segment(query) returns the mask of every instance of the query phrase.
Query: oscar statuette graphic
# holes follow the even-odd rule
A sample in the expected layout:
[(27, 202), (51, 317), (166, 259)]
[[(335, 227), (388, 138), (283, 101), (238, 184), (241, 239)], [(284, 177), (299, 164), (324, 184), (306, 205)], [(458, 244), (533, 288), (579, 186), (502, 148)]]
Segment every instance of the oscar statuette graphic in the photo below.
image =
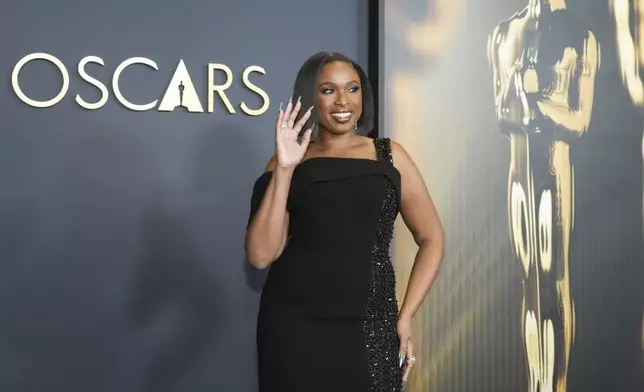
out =
[[(616, 32), (616, 39), (618, 60), (623, 84), (626, 88), (634, 105), (644, 112), (644, 82), (641, 75), (644, 70), (644, 0), (610, 0), (610, 6)], [(644, 359), (644, 308), (643, 310), (641, 325), (642, 333), (642, 356)], [(644, 137), (642, 143), (642, 155), (644, 158)], [(644, 212), (644, 196), (642, 202)], [(641, 221), (644, 225), (644, 215)]]
[(488, 55), (493, 74), (496, 117), (500, 130), (510, 141), (510, 164), (508, 182), (508, 218), (514, 259), (521, 266), (523, 281), (523, 303), (520, 317), (530, 392), (565, 391), (575, 328), (574, 302), (570, 292), (569, 259), (571, 234), (574, 228), (574, 170), (569, 156), (577, 138), (583, 137), (589, 126), (593, 104), (596, 73), (599, 67), (599, 46), (592, 31), (580, 24), (568, 10), (565, 0), (530, 0), (526, 7), (496, 26), (488, 41)]
[(178, 87), (180, 97), (179, 102), (179, 106), (185, 107), (183, 103), (183, 96), (185, 88), (182, 81), (181, 81)]

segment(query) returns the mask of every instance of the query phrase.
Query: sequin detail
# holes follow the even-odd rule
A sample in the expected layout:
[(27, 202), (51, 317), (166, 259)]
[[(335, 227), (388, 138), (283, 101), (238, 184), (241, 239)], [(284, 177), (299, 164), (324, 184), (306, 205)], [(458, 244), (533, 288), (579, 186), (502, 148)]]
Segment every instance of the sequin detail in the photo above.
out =
[[(364, 327), (365, 339), (372, 385), (372, 392), (398, 392), (402, 390), (402, 378), (403, 370), (399, 365), (398, 357), (399, 351), (399, 341), (397, 331), (397, 321), (398, 307), (395, 289), (396, 285), (394, 269), (390, 258), (389, 251), (393, 233), (395, 219), (398, 213), (397, 192), (390, 180), (385, 180), (384, 198), (372, 253), (372, 263), (370, 291), (367, 303)], [(391, 152), (388, 139), (376, 139), (376, 148), (379, 158), (391, 161)]]
[(389, 138), (378, 138), (374, 140), (376, 152), (379, 160), (386, 160), (393, 164), (393, 160), (391, 150), (391, 143)]

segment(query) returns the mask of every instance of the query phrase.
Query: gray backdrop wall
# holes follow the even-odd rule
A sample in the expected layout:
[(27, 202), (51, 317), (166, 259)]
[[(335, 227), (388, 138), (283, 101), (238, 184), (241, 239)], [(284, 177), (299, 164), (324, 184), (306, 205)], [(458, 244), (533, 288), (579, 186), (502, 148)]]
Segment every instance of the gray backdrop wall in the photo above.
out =
[[(340, 0), (132, 1), (14, 1), (4, 2), (0, 12), (0, 73), (4, 78), (0, 95), (0, 390), (4, 392), (255, 391), (255, 319), (263, 275), (245, 267), (243, 239), (252, 184), (274, 150), (273, 122), (280, 102), (288, 98), (297, 69), (309, 55), (319, 50), (338, 50), (367, 65), (367, 4), (361, 0)], [(69, 73), (69, 89), (60, 102), (49, 108), (33, 108), (19, 100), (10, 81), (14, 66), (24, 55), (44, 51), (60, 60)], [(121, 62), (136, 56), (153, 60), (159, 70), (138, 63), (124, 69), (119, 81), (120, 92), (129, 101), (141, 105), (162, 97), (181, 58), (184, 62), (204, 112), (191, 113), (181, 106), (170, 112), (129, 110), (119, 103), (112, 87), (112, 76)], [(49, 100), (61, 90), (61, 73), (50, 63), (40, 60), (24, 65), (18, 79), (22, 91), (34, 100)], [(236, 113), (231, 115), (216, 93), (212, 113), (208, 112), (208, 63), (226, 64), (234, 77), (225, 93)], [(90, 62), (84, 69), (108, 88), (107, 102), (97, 110), (82, 109), (74, 100), (77, 93), (88, 103), (100, 101), (101, 90), (79, 77), (78, 62), (86, 56), (100, 56), (105, 66)], [(242, 72), (251, 65), (261, 66), (266, 73), (251, 72), (248, 80), (270, 96), (269, 109), (259, 116), (247, 116), (239, 106), (243, 101), (250, 109), (260, 109), (264, 100), (243, 85)], [(224, 84), (225, 73), (214, 72), (214, 84)]]

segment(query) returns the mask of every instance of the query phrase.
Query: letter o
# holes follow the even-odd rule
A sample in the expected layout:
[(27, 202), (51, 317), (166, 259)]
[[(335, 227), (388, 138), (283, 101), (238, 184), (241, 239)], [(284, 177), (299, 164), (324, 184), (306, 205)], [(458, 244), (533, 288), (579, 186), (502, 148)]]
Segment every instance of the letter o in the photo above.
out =
[[(38, 108), (46, 108), (54, 105), (61, 101), (66, 94), (69, 88), (69, 75), (67, 69), (61, 61), (52, 55), (45, 53), (32, 53), (22, 58), (15, 66), (12, 73), (12, 77), (11, 81), (13, 89), (19, 99), (28, 105)], [(45, 101), (36, 101), (26, 96), (21, 89), (18, 80), (19, 74), (23, 66), (34, 60), (45, 60), (50, 62), (58, 68), (63, 78), (63, 84), (59, 93), (52, 99)]]

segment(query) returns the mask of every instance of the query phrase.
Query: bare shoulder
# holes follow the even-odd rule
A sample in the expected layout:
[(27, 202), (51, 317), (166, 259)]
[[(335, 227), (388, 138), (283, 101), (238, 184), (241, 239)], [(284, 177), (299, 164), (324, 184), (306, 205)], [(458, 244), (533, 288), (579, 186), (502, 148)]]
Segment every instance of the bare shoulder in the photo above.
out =
[(269, 160), (266, 165), (264, 171), (267, 172), (274, 171), (276, 167), (277, 163), (277, 156), (275, 155), (273, 155)]
[(431, 198), (423, 177), (417, 165), (414, 161), (412, 157), (401, 143), (392, 140), (390, 141), (393, 164), (400, 174), (401, 178), (401, 193), (402, 207), (405, 212), (404, 215), (408, 217), (411, 210), (417, 211), (420, 208), (430, 209)]
[(392, 151), (392, 153), (406, 153), (405, 149), (404, 148), (401, 144), (396, 141), (392, 139), (390, 139), (389, 138)]
[(410, 156), (404, 147), (399, 143), (394, 140), (390, 139), (391, 151), (394, 164), (398, 163), (405, 164), (403, 163), (413, 162)]
[(418, 172), (416, 165), (413, 159), (403, 145), (393, 140), (390, 140), (392, 158), (394, 167), (396, 167), (403, 177), (409, 175), (413, 175)]

